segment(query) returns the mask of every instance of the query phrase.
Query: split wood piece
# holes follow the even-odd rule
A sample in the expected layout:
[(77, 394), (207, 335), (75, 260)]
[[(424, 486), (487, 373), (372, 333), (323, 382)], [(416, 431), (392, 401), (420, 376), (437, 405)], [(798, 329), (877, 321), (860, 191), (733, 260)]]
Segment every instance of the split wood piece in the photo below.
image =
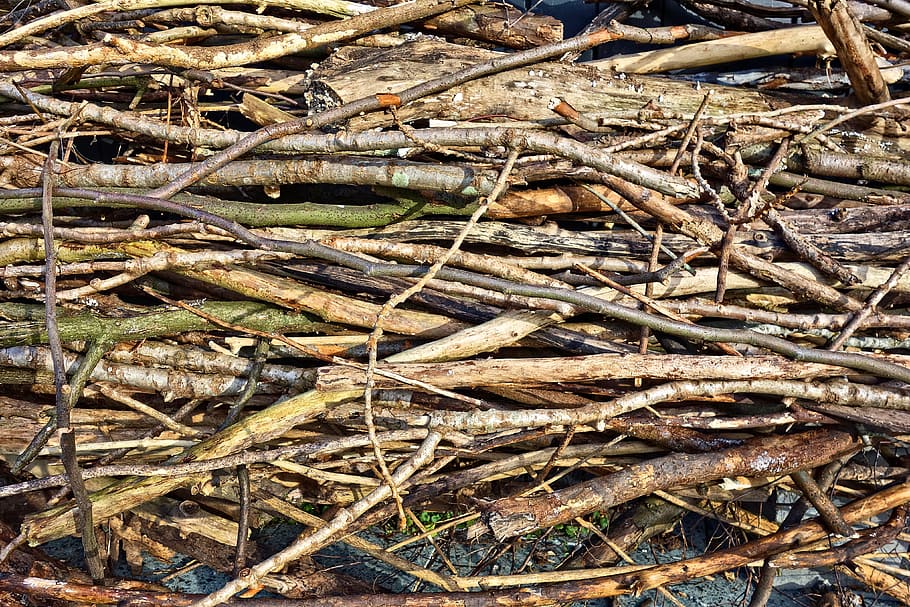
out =
[[(169, 547), (175, 552), (187, 555), (216, 570), (231, 571), (237, 539), (237, 523), (203, 509), (195, 502), (189, 500), (183, 501), (161, 497), (132, 509), (128, 524), (119, 525), (118, 535), (128, 542), (133, 542), (135, 546), (127, 546), (128, 550), (142, 550), (144, 536), (156, 543)], [(254, 541), (247, 544), (247, 551), (252, 554), (258, 549)]]
[[(230, 289), (245, 296), (262, 300), (318, 315), (330, 322), (336, 322), (364, 328), (374, 327), (380, 307), (375, 304), (337, 295), (288, 279), (252, 270), (233, 269), (229, 270), (211, 269), (198, 271), (187, 271), (182, 274)], [(465, 328), (465, 324), (438, 315), (417, 311), (395, 309), (383, 319), (383, 327), (386, 332), (430, 338), (444, 336)]]
[(630, 466), (620, 471), (545, 495), (534, 497), (513, 497), (497, 500), (484, 508), (483, 519), (498, 540), (504, 539), (563, 523), (598, 509), (608, 509), (657, 490), (703, 483), (725, 477), (740, 475), (746, 476), (788, 474), (795, 471), (814, 468), (861, 447), (861, 442), (850, 434), (836, 430), (823, 429), (791, 435), (765, 437), (749, 441), (744, 446), (706, 454), (675, 454)]
[(240, 113), (245, 117), (256, 123), (257, 125), (262, 126), (295, 120), (296, 116), (270, 104), (249, 93), (244, 93), (239, 108)]
[(819, 25), (836, 50), (839, 59), (848, 76), (858, 100), (863, 105), (876, 104), (890, 100), (890, 94), (885, 80), (859, 21), (852, 13), (846, 2), (838, 0), (809, 0), (808, 6)]
[(610, 69), (620, 72), (643, 74), (659, 73), (679, 69), (688, 69), (786, 54), (807, 53), (831, 57), (836, 51), (828, 39), (821, 27), (811, 25), (737, 35), (732, 33), (720, 39), (681, 45), (676, 47), (616, 56), (590, 62), (602, 69)]
[[(601, 198), (606, 198), (620, 209), (627, 212), (635, 210), (635, 207), (610, 189), (598, 184), (586, 184), (586, 187), (566, 185), (532, 189), (520, 189), (512, 188), (506, 192), (490, 206), (486, 216), (492, 219), (510, 219), (522, 217), (532, 217), (574, 213), (612, 213), (614, 209)], [(674, 200), (667, 199), (672, 204)]]
[[(281, 436), (294, 427), (315, 417), (329, 408), (362, 396), (362, 390), (331, 393), (305, 392), (247, 417), (187, 450), (178, 461), (195, 461), (228, 455)], [(95, 520), (98, 524), (111, 517), (161, 496), (179, 487), (190, 485), (206, 476), (199, 474), (193, 476), (132, 478), (119, 481), (106, 488), (91, 495)], [(71, 503), (29, 516), (23, 524), (22, 531), (31, 546), (74, 534), (76, 530)]]
[[(731, 87), (704, 85), (699, 89), (688, 83), (653, 77), (616, 75), (606, 70), (592, 70), (591, 66), (546, 62), (489, 76), (410, 103), (400, 108), (397, 113), (402, 120), (434, 118), (457, 121), (469, 120), (479, 116), (496, 116), (521, 121), (552, 121), (553, 113), (547, 106), (553, 97), (562, 98), (583, 114), (595, 115), (620, 112), (637, 112), (654, 100), (664, 112), (693, 114), (700, 105), (707, 89), (714, 90), (711, 105), (706, 109), (705, 116), (724, 116), (732, 114), (762, 112), (789, 106), (796, 98), (773, 95)], [(338, 50), (315, 70), (310, 91), (305, 97), (318, 107), (332, 107), (380, 92), (396, 93), (420, 83), (496, 57), (498, 53), (432, 40), (419, 40), (400, 47), (382, 50), (347, 47)], [(350, 119), (348, 128), (355, 131), (367, 130), (391, 122), (388, 116), (373, 114)], [(383, 91), (376, 91), (376, 82), (383, 82)]]
[(455, 360), (497, 350), (515, 343), (540, 329), (563, 321), (564, 317), (548, 310), (509, 310), (486, 322), (457, 331), (450, 335), (390, 356), (385, 360), (395, 363), (428, 362)]
[[(439, 388), (483, 386), (538, 386), (552, 383), (597, 381), (634, 378), (671, 380), (692, 379), (792, 379), (842, 375), (845, 369), (833, 366), (799, 362), (775, 356), (725, 357), (719, 356), (634, 354), (624, 355), (605, 354), (601, 355), (549, 358), (493, 359), (427, 364), (382, 364), (378, 368), (408, 377), (416, 377)], [(331, 366), (320, 368), (317, 373), (316, 390), (332, 391), (342, 388), (349, 389), (364, 385), (364, 371), (345, 367)], [(375, 386), (379, 388), (399, 386), (396, 381), (377, 376)]]
[[(620, 72), (639, 74), (649, 74), (708, 66), (785, 54), (813, 54), (825, 57), (834, 55), (837, 43), (832, 44), (822, 27), (810, 25), (745, 34), (730, 35), (721, 39), (694, 43), (671, 48), (617, 56), (589, 62), (599, 69), (610, 69)], [(886, 76), (890, 82), (897, 82), (903, 75), (903, 69), (893, 68), (886, 71)], [(873, 59), (873, 65), (880, 78), (882, 73)]]
[(189, 538), (191, 534), (197, 535), (227, 546), (234, 546), (237, 540), (238, 532), (238, 524), (203, 508), (198, 504), (190, 500), (180, 501), (169, 498), (161, 497), (145, 503), (131, 510), (136, 516), (159, 525), (166, 525), (178, 528), (182, 536)]
[(364, 35), (376, 29), (390, 27), (430, 17), (471, 3), (475, 0), (415, 0), (407, 3), (321, 24), (299, 33), (287, 33), (269, 38), (222, 46), (170, 46), (163, 44), (153, 44), (125, 37), (106, 34), (101, 43), (59, 48), (0, 51), (0, 70), (6, 72), (67, 66), (71, 69), (103, 64), (119, 65), (134, 63), (197, 69), (201, 66), (212, 69), (256, 63), (291, 55)]
[(426, 30), (471, 38), (494, 43), (516, 49), (525, 49), (557, 42), (563, 40), (563, 23), (556, 18), (522, 11), (511, 5), (504, 3), (490, 3), (488, 4), (474, 4), (443, 13), (423, 22), (421, 26)]

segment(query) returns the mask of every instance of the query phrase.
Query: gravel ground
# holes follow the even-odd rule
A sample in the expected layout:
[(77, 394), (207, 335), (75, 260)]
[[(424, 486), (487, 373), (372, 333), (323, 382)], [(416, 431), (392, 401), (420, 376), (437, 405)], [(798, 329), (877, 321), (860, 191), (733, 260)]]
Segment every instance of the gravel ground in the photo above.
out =
[[(814, 605), (821, 583), (847, 588), (854, 599), (848, 607), (896, 607), (901, 604), (884, 596), (867, 593), (848, 579), (838, 579), (827, 573), (804, 569), (784, 571), (778, 576), (768, 607), (808, 607)], [(328, 548), (317, 555), (317, 561), (326, 567), (343, 569), (345, 573), (392, 592), (406, 592), (418, 590), (437, 590), (359, 553), (354, 552), (339, 544)], [(636, 563), (670, 562), (703, 554), (708, 542), (714, 543), (721, 532), (714, 523), (695, 516), (685, 518), (683, 530), (637, 550), (632, 556)], [(747, 606), (752, 589), (748, 570), (736, 576), (720, 575), (670, 587), (671, 594), (686, 607)], [(527, 561), (526, 572), (543, 570), (561, 561), (578, 546), (578, 541), (564, 536), (548, 537), (537, 542), (522, 542), (517, 549), (509, 551), (480, 573), (487, 574), (506, 574), (514, 572)], [(230, 578), (203, 566), (163, 582), (171, 589), (184, 592), (205, 593), (217, 589)], [(489, 544), (458, 541), (441, 541), (449, 560), (466, 576), (488, 552), (497, 547)], [(586, 607), (654, 607), (671, 604), (666, 597), (652, 591), (639, 596), (623, 596), (611, 601), (587, 601)], [(289, 544), (302, 528), (289, 522), (269, 525), (262, 533), (260, 541), (268, 543), (271, 549), (277, 550)], [(437, 555), (429, 542), (423, 541), (399, 551), (400, 556), (430, 568), (443, 568)], [(185, 558), (172, 563), (163, 563), (147, 557), (141, 577), (151, 581), (160, 581), (187, 563)], [(81, 560), (81, 543), (71, 538), (49, 544), (48, 553), (78, 565)], [(371, 541), (388, 546), (406, 537), (398, 534), (366, 533), (361, 535)], [(129, 571), (122, 565), (116, 574), (129, 577)], [(535, 556), (527, 558), (533, 548)]]

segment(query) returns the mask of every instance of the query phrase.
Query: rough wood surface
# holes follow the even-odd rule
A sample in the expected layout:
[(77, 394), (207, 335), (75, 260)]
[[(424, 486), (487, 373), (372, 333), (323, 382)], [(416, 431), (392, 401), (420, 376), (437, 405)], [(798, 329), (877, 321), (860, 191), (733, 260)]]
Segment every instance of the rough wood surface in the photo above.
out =
[[(552, 121), (556, 115), (547, 107), (553, 97), (566, 99), (580, 112), (593, 114), (621, 113), (633, 116), (645, 108), (670, 114), (691, 113), (699, 106), (708, 90), (713, 90), (712, 99), (706, 111), (707, 116), (762, 112), (786, 107), (794, 101), (786, 97), (723, 86), (699, 86), (670, 79), (614, 73), (591, 66), (547, 62), (490, 76), (467, 84), (450, 88), (443, 94), (428, 97), (399, 109), (399, 116), (405, 121), (418, 117), (457, 121), (466, 121), (484, 117), (494, 117), (507, 121)], [(432, 40), (419, 40), (400, 47), (378, 51), (353, 47), (340, 49), (314, 72), (309, 97), (325, 108), (379, 93), (395, 93), (419, 83), (495, 57), (495, 53)], [(390, 124), (389, 116), (376, 115), (354, 118), (348, 123), (349, 129), (363, 129)]]

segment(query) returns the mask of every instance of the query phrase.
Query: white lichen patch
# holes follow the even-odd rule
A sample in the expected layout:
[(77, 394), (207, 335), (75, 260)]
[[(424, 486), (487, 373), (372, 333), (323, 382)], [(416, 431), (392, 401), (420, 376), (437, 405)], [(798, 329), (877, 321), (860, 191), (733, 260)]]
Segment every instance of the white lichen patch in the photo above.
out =
[(776, 472), (785, 469), (787, 458), (783, 455), (779, 455), (775, 457), (770, 456), (766, 451), (764, 451), (754, 458), (750, 464), (751, 469), (756, 472)]

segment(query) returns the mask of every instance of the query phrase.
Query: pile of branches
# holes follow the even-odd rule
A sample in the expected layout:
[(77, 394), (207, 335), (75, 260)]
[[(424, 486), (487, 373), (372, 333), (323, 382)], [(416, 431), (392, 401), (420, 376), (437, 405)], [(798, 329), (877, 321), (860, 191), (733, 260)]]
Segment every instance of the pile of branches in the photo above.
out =
[[(626, 23), (630, 14), (674, 7), (613, 1), (580, 35), (563, 40), (560, 22), (505, 5), (453, 0), (366, 4), (342, 0), (264, 0), (220, 6), (139, 0), (43, 1), (6, 7), (0, 37), (0, 223), (3, 284), (0, 293), (0, 448), (5, 460), (0, 498), (3, 604), (249, 605), (545, 605), (657, 590), (676, 603), (672, 585), (721, 573), (755, 572), (752, 605), (764, 605), (781, 568), (823, 568), (910, 604), (906, 568), (880, 557), (906, 544), (910, 368), (907, 364), (910, 208), (906, 84), (900, 64), (909, 57), (908, 12), (903, 2), (680, 2), (687, 23), (644, 29)], [(113, 577), (111, 565), (122, 557), (138, 570), (147, 554), (168, 560), (180, 552), (233, 578), (208, 596)], [(687, 511), (730, 528), (730, 544), (660, 564), (633, 561), (635, 546), (674, 527)], [(310, 555), (337, 542), (425, 583), (425, 591), (396, 595), (316, 565)], [(555, 564), (494, 576), (495, 555), (569, 523), (588, 530), (583, 549)], [(391, 523), (432, 542), (448, 569), (411, 561), (357, 533)], [(296, 520), (306, 529), (285, 549), (270, 554), (260, 530), (275, 518)], [(70, 536), (81, 538), (84, 572), (52, 560), (34, 548)], [(457, 541), (489, 545), (487, 569), (449, 561), (446, 546)], [(427, 512), (443, 512), (451, 521), (421, 532)], [(262, 588), (287, 598), (250, 599)]]

